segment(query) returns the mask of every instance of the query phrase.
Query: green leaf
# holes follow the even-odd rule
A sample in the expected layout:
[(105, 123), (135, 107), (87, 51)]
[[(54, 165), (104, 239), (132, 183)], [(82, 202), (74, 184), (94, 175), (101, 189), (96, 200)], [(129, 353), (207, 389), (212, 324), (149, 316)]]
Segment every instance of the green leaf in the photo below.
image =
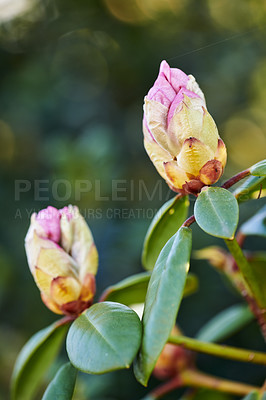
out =
[(256, 391), (252, 391), (254, 392), (251, 392), (246, 396), (241, 400), (259, 400), (260, 398), (259, 393)]
[(144, 330), (141, 349), (134, 370), (136, 378), (141, 384), (146, 385), (158, 358), (163, 348), (169, 337), (175, 321), (182, 297), (188, 272), (192, 241), (192, 234), (190, 228), (182, 227), (166, 244), (160, 254), (152, 274), (148, 288), (145, 304), (143, 318), (143, 326)]
[(75, 386), (77, 371), (70, 363), (66, 363), (60, 368), (54, 378), (50, 383), (45, 392), (42, 400), (71, 400), (73, 396)]
[(84, 372), (94, 374), (101, 374), (107, 372), (125, 368), (129, 368), (140, 346), (142, 329), (141, 323), (136, 313), (131, 309), (122, 304), (111, 302), (102, 302), (94, 305), (88, 309), (75, 320), (70, 329), (67, 338), (67, 350), (71, 363), (78, 369)]
[(243, 224), (240, 228), (240, 230), (243, 234), (248, 235), (256, 235), (266, 237), (266, 205), (260, 209), (256, 214)]
[(256, 176), (266, 176), (266, 159), (263, 160), (257, 163), (256, 164), (249, 168), (251, 175)]
[(261, 197), (265, 197), (266, 195), (266, 179), (265, 177), (249, 176), (245, 181), (241, 182), (241, 184), (233, 193), (234, 197), (235, 196), (239, 203), (252, 199), (257, 199), (259, 195)]
[(168, 240), (176, 233), (187, 217), (189, 203), (188, 196), (180, 197), (176, 196), (164, 204), (157, 213), (152, 221), (145, 237), (142, 255), (142, 262), (144, 267), (149, 270), (153, 269), (161, 250)]
[(217, 342), (225, 339), (241, 329), (251, 321), (254, 319), (254, 316), (247, 306), (243, 305), (234, 305), (218, 314), (214, 318), (207, 322), (204, 327), (202, 327), (196, 336), (197, 339), (206, 342)]
[(201, 228), (207, 233), (214, 236), (226, 239), (233, 239), (237, 227), (239, 215), (238, 203), (232, 193), (225, 189), (218, 187), (209, 187), (200, 193), (196, 201), (194, 210), (196, 221)]
[(35, 334), (25, 345), (21, 351), (16, 361), (11, 382), (11, 396), (12, 400), (31, 400), (34, 396), (42, 380), (43, 376), (57, 355), (64, 338), (67, 330), (67, 326), (58, 326), (57, 323), (53, 323), (53, 324)]
[(107, 288), (101, 296), (100, 301), (111, 301), (121, 303), (126, 305), (130, 305), (136, 303), (143, 303), (145, 300), (146, 293), (151, 274), (149, 272), (140, 273), (126, 278), (120, 282)]
[[(144, 272), (129, 277), (116, 284), (111, 286), (106, 289), (101, 297), (100, 301), (109, 301), (118, 302), (129, 306), (136, 303), (144, 303), (148, 286), (151, 275), (149, 272)], [(195, 274), (188, 274), (184, 291), (184, 296), (187, 296), (195, 292), (198, 288), (198, 280)]]

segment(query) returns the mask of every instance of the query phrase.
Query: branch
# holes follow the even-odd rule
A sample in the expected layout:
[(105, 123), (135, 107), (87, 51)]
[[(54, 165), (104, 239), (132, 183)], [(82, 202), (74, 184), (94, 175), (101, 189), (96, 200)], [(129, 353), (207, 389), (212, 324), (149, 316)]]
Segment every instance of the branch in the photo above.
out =
[(258, 352), (251, 350), (245, 350), (223, 345), (213, 344), (214, 343), (203, 342), (193, 338), (189, 338), (185, 336), (170, 336), (168, 342), (173, 344), (180, 345), (187, 349), (211, 355), (243, 362), (245, 362), (266, 365), (266, 353)]
[(190, 216), (183, 224), (182, 227), (188, 227), (193, 224), (196, 220), (195, 221), (195, 216), (194, 215)]
[(213, 389), (220, 392), (224, 392), (237, 395), (245, 395), (253, 391), (258, 390), (260, 388), (249, 385), (237, 382), (227, 380), (211, 376), (195, 370), (186, 370), (181, 373), (181, 378), (185, 385), (192, 387)]
[(205, 388), (227, 393), (235, 395), (246, 395), (252, 391), (259, 391), (260, 388), (242, 383), (238, 382), (231, 381), (209, 375), (193, 369), (188, 369), (183, 371), (177, 376), (163, 384), (158, 387), (148, 394), (143, 400), (156, 400), (161, 398), (165, 395), (179, 388), (186, 386), (192, 388)]
[(230, 240), (225, 239), (225, 242), (237, 265), (242, 274), (244, 280), (247, 284), (251, 292), (254, 297), (254, 307), (255, 305), (253, 312), (256, 308), (256, 312), (255, 314), (261, 327), (262, 333), (266, 340), (266, 318), (264, 306), (263, 299), (261, 301), (261, 293), (257, 285), (256, 281), (256, 277), (253, 272), (252, 268), (248, 262), (241, 249), (236, 239)]
[(235, 175), (225, 182), (221, 187), (225, 189), (227, 189), (229, 188), (241, 180), (250, 175), (250, 173), (249, 169), (247, 169)]
[(56, 326), (59, 327), (65, 325), (66, 325), (71, 322), (75, 320), (78, 317), (74, 316), (65, 316), (56, 322)]

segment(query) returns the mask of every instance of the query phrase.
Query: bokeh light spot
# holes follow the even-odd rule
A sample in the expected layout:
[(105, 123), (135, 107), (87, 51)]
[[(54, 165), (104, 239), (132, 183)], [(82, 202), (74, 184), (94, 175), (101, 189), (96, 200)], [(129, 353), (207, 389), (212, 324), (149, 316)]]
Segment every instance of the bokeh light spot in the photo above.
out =
[(0, 22), (6, 22), (18, 17), (29, 11), (34, 4), (36, 0), (0, 0)]
[(254, 164), (265, 157), (266, 139), (265, 133), (258, 124), (246, 118), (237, 117), (233, 117), (226, 122), (223, 136), (227, 145), (228, 149), (229, 161), (241, 168), (246, 168)]
[(148, 18), (147, 17), (140, 8), (136, 1), (137, 0), (129, 0), (131, 1), (123, 0), (105, 0), (105, 3), (110, 13), (117, 19), (126, 23), (130, 23), (137, 24), (146, 20)]

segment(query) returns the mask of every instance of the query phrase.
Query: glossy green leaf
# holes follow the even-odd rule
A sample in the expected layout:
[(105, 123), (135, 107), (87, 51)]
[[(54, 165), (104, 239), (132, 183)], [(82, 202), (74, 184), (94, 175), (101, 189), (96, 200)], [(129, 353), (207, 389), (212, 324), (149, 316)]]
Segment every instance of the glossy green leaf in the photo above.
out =
[(217, 342), (225, 339), (241, 329), (255, 318), (253, 314), (246, 305), (239, 305), (235, 305), (223, 311), (217, 315), (212, 319), (205, 324), (200, 330), (196, 336), (197, 339), (206, 342)]
[(241, 400), (259, 400), (260, 398), (260, 396), (258, 392), (256, 391), (254, 391), (250, 393)]
[(142, 329), (141, 323), (136, 313), (131, 309), (124, 305), (113, 302), (102, 302), (94, 305), (85, 311), (75, 320), (70, 329), (67, 338), (67, 350), (71, 363), (78, 369), (84, 372), (94, 374), (99, 374), (125, 368), (129, 368), (140, 346)]
[(256, 199), (259, 197), (265, 197), (266, 195), (266, 179), (265, 177), (249, 176), (245, 181), (241, 182), (240, 186), (233, 192), (233, 194), (240, 203), (252, 199)]
[(67, 330), (67, 326), (62, 326), (58, 327), (56, 322), (48, 327), (36, 333), (26, 344), (21, 351), (17, 359), (12, 376), (11, 387), (11, 396), (12, 400), (31, 400), (34, 396), (40, 384), (45, 373), (55, 358), (61, 346)]
[(257, 163), (256, 164), (249, 168), (251, 175), (256, 176), (266, 176), (266, 159), (263, 160)]
[(254, 235), (266, 237), (266, 206), (264, 206), (252, 217), (243, 224), (240, 228), (240, 230), (243, 234), (248, 235)]
[(191, 250), (192, 238), (191, 230), (183, 226), (166, 244), (160, 254), (157, 261), (150, 280), (147, 292), (143, 317), (143, 334), (141, 350), (134, 368), (135, 375), (138, 381), (146, 386), (150, 376), (157, 360), (163, 348), (169, 337), (174, 324), (183, 294), (188, 270)]
[(196, 221), (201, 228), (207, 233), (213, 236), (228, 239), (233, 239), (237, 227), (239, 215), (238, 203), (232, 193), (225, 189), (218, 187), (210, 187), (200, 193), (196, 201), (194, 210)]
[(45, 392), (42, 400), (71, 400), (73, 396), (75, 386), (77, 371), (70, 363), (66, 363), (60, 368), (54, 378), (50, 383)]
[(111, 301), (121, 303), (126, 305), (130, 305), (136, 303), (141, 303), (145, 301), (145, 298), (147, 289), (151, 274), (149, 272), (140, 273), (126, 278), (120, 282), (107, 288), (101, 296), (100, 301)]
[(145, 238), (142, 255), (142, 262), (144, 267), (149, 270), (153, 269), (161, 250), (168, 240), (176, 233), (187, 217), (189, 203), (188, 196), (182, 197), (180, 198), (176, 196), (164, 204), (157, 213), (151, 223)]
[[(148, 271), (143, 273), (137, 274), (129, 277), (116, 284), (111, 286), (106, 289), (101, 297), (100, 301), (109, 301), (118, 302), (127, 305), (131, 305), (137, 303), (144, 303), (148, 286), (151, 275)], [(188, 274), (184, 291), (184, 296), (187, 296), (195, 292), (198, 288), (198, 280), (195, 274)]]

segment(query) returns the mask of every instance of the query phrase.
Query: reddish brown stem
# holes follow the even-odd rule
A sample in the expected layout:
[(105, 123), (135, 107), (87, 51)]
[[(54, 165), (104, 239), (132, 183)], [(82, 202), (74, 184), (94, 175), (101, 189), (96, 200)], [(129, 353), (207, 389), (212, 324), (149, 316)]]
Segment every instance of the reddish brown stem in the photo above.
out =
[(168, 393), (172, 392), (174, 390), (179, 388), (183, 386), (183, 382), (182, 381), (179, 377), (176, 377), (172, 379), (161, 385), (155, 389), (150, 393), (149, 398), (158, 399), (162, 397)]
[(215, 377), (201, 372), (196, 370), (185, 370), (181, 375), (184, 385), (199, 388), (204, 388), (213, 389), (218, 391), (237, 395), (241, 396), (246, 395), (252, 391), (260, 390), (257, 387), (238, 382), (231, 381)]
[(232, 381), (227, 380), (206, 374), (194, 369), (187, 369), (180, 373), (180, 375), (172, 379), (155, 389), (149, 394), (147, 398), (155, 400), (159, 399), (176, 389), (186, 386), (192, 388), (205, 388), (227, 393), (239, 395), (246, 395), (252, 391), (256, 391), (261, 390), (257, 387), (238, 382)]
[(188, 227), (193, 224), (196, 220), (195, 221), (195, 216), (194, 215), (190, 216), (183, 224), (182, 227)]
[(239, 231), (236, 236), (236, 239), (240, 248), (243, 248), (244, 242), (246, 238), (246, 234), (245, 236), (241, 231)]
[(250, 175), (250, 171), (248, 169), (239, 173), (232, 177), (224, 183), (221, 187), (225, 189), (227, 189), (229, 188), (241, 180)]
[(56, 322), (56, 326), (59, 327), (67, 324), (73, 321), (78, 317), (75, 316), (64, 316), (64, 317)]

